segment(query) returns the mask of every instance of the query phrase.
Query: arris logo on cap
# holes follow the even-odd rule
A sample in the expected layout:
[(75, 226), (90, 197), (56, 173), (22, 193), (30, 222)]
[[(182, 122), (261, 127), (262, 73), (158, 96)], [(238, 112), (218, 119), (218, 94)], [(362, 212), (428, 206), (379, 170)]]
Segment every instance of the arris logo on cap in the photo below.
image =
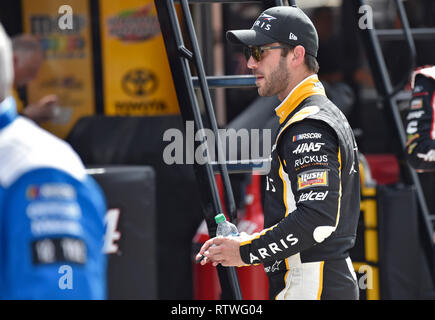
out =
[(253, 26), (254, 27), (258, 27), (267, 31), (269, 31), (271, 28), (271, 24), (267, 23), (270, 22), (277, 19), (277, 18), (267, 14), (263, 13), (262, 13), (255, 22)]

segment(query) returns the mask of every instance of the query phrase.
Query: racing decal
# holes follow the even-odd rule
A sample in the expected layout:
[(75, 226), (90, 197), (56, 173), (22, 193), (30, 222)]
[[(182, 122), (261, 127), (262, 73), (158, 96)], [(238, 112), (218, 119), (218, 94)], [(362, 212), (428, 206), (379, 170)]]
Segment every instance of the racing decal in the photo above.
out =
[(62, 218), (63, 219), (73, 219), (80, 218), (81, 214), (81, 210), (79, 205), (75, 202), (51, 201), (33, 201), (27, 206), (26, 211), (27, 216), (31, 219), (37, 219), (46, 220), (51, 218), (56, 219)]
[[(26, 208), (26, 214), (30, 221), (30, 225), (31, 231), (34, 236), (41, 236), (55, 234), (70, 234), (78, 235), (83, 231), (79, 221), (82, 214), (80, 206), (75, 202), (64, 201), (55, 199), (57, 200), (34, 200), (29, 203)], [(31, 195), (33, 191), (28, 191)], [(33, 192), (33, 196), (37, 195)], [(36, 190), (34, 189), (27, 189), (30, 190)]]
[(272, 266), (265, 267), (264, 269), (266, 273), (278, 271), (280, 270), (280, 264), (281, 264), (283, 260), (277, 260), (277, 262), (276, 260)]
[(417, 133), (418, 129), (418, 121), (414, 120), (408, 123), (406, 131), (407, 134), (410, 135)]
[(253, 27), (257, 27), (266, 30), (264, 31), (268, 31), (271, 30), (271, 26), (272, 26), (269, 22), (278, 19), (272, 16), (263, 13), (258, 19), (254, 22)]
[(424, 89), (425, 88), (421, 85), (416, 85), (414, 88), (414, 93), (418, 93), (423, 91)]
[(419, 99), (413, 99), (411, 102), (410, 109), (413, 110), (419, 109), (423, 107), (423, 99), (421, 98), (417, 98)]
[(410, 120), (417, 119), (421, 118), (425, 113), (425, 111), (424, 110), (420, 110), (418, 111), (414, 111), (409, 113), (407, 116), (406, 120)]
[(317, 143), (311, 142), (309, 143), (303, 143), (299, 144), (295, 150), (293, 150), (293, 154), (299, 154), (309, 152), (315, 152), (320, 150), (321, 148), (325, 143)]
[(299, 242), (299, 239), (292, 234), (288, 234), (285, 238), (279, 239), (279, 241), (270, 243), (265, 247), (256, 249), (256, 250), (257, 255), (254, 255), (251, 251), (250, 256), (250, 262), (251, 264), (255, 263), (255, 261), (259, 262), (261, 257), (262, 259), (266, 259), (266, 258), (283, 251), (285, 249), (289, 248), (289, 246), (293, 246)]
[(430, 95), (429, 94), (429, 92), (415, 92), (413, 95), (413, 97), (426, 96)]
[(316, 164), (327, 165), (328, 163), (328, 156), (326, 155), (322, 155), (308, 156), (308, 155), (301, 158), (295, 160), (294, 165), (295, 168), (300, 167), (304, 165), (311, 164)]
[(44, 238), (33, 241), (31, 245), (32, 249), (32, 257), (33, 263), (37, 265), (40, 264), (65, 263), (85, 264), (86, 262), (87, 252), (85, 243), (80, 239), (63, 237), (65, 238)]
[(298, 174), (297, 177), (297, 191), (301, 190), (314, 187), (321, 186), (327, 186), (329, 185), (328, 178), (328, 169), (324, 170), (315, 169), (315, 170), (306, 171)]
[(320, 243), (322, 242), (332, 234), (336, 229), (336, 227), (330, 226), (319, 226), (318, 228), (317, 226), (313, 232), (313, 236), (314, 240), (318, 243)]
[(408, 148), (408, 154), (412, 154), (412, 153), (418, 144), (417, 143), (413, 143), (409, 145)]
[(34, 236), (48, 235), (57, 234), (72, 234), (76, 235), (81, 234), (82, 228), (78, 221), (58, 220), (50, 219), (48, 220), (41, 220), (31, 221), (31, 231)]
[(417, 153), (417, 157), (418, 157), (424, 160), (422, 161), (430, 162), (434, 162), (435, 160), (435, 149), (434, 151), (433, 149), (428, 152), (424, 154), (422, 153)]
[(420, 137), (421, 136), (417, 133), (418, 134), (411, 135), (407, 135), (407, 141), (406, 145), (408, 146), (414, 141)]
[(69, 184), (63, 183), (47, 183), (40, 185), (30, 185), (26, 190), (26, 197), (28, 200), (43, 199), (53, 199), (72, 200), (76, 200), (76, 193), (74, 187)]
[(305, 139), (320, 139), (322, 136), (322, 134), (318, 133), (303, 133), (295, 136), (293, 136), (292, 141), (294, 142)]
[(308, 193), (302, 193), (299, 198), (298, 203), (300, 202), (309, 201), (324, 201), (327, 196), (329, 191), (323, 192), (317, 192), (311, 191)]

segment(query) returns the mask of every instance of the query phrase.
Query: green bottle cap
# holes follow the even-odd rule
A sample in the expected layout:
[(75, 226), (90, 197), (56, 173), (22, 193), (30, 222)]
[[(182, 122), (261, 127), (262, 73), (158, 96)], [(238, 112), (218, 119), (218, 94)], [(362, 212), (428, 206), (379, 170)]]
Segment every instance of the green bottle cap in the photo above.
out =
[(221, 213), (217, 215), (216, 214), (215, 219), (216, 223), (218, 224), (225, 221), (226, 219), (225, 215), (222, 213)]

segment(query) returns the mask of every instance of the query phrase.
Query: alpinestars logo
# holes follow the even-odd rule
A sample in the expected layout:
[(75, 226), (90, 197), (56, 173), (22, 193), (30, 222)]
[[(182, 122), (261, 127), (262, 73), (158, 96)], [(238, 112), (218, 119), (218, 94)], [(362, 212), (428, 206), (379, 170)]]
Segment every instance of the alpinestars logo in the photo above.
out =
[(272, 272), (279, 271), (279, 266), (282, 262), (282, 260), (278, 260), (271, 266), (265, 267), (264, 269), (266, 273)]

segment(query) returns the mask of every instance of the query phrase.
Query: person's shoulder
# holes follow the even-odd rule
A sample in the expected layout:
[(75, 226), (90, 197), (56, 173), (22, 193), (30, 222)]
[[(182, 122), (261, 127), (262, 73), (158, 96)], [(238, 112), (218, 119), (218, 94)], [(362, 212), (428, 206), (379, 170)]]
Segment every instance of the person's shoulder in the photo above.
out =
[[(282, 127), (282, 131), (291, 132), (297, 131), (301, 129), (309, 129), (310, 127), (332, 129), (332, 125), (329, 120), (329, 116), (328, 113), (329, 109), (325, 111), (325, 104), (332, 104), (327, 98), (317, 102), (321, 102), (317, 104), (308, 104), (304, 106), (288, 119)], [(308, 102), (314, 102), (313, 100)], [(334, 106), (329, 106), (330, 108)]]
[(319, 140), (323, 140), (323, 138), (330, 137), (336, 141), (336, 135), (334, 130), (331, 125), (324, 121), (318, 119), (307, 117), (300, 121), (294, 123), (285, 130), (282, 135), (283, 138), (294, 143), (305, 142), (309, 141), (311, 142)]
[(83, 180), (86, 176), (86, 172), (81, 160), (75, 151), (64, 141), (45, 130), (39, 127), (29, 120), (19, 116), (12, 124), (5, 128), (0, 136), (0, 152), (4, 155), (1, 159), (0, 172), (0, 184), (5, 185), (11, 184), (15, 180), (24, 173), (42, 168), (50, 168), (56, 170), (62, 171), (79, 180)]

